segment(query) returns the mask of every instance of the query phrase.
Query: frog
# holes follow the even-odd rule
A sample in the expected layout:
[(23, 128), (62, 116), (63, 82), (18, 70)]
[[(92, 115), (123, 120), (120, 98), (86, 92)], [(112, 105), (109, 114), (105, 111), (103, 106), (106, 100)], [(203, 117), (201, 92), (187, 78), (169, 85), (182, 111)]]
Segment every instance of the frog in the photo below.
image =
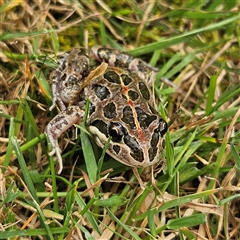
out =
[[(59, 163), (59, 169), (58, 173), (60, 174), (63, 168), (63, 162), (61, 154), (61, 150), (58, 143), (58, 138), (73, 125), (82, 123), (84, 119), (86, 101), (90, 101), (90, 106), (87, 114), (86, 127), (92, 137), (98, 146), (102, 149), (108, 143), (106, 152), (112, 157), (118, 161), (128, 166), (135, 168), (145, 168), (151, 166), (160, 162), (165, 140), (164, 136), (168, 128), (168, 124), (153, 106), (153, 96), (151, 88), (156, 78), (156, 74), (159, 70), (151, 66), (142, 60), (134, 57), (125, 52), (120, 51), (102, 46), (93, 46), (90, 51), (82, 47), (75, 47), (59, 57), (58, 66), (51, 74), (52, 90), (53, 98), (50, 112), (58, 105), (60, 111), (47, 125), (45, 131), (50, 143), (52, 150), (49, 154), (51, 156), (56, 155)], [(92, 64), (93, 59), (96, 63)]]

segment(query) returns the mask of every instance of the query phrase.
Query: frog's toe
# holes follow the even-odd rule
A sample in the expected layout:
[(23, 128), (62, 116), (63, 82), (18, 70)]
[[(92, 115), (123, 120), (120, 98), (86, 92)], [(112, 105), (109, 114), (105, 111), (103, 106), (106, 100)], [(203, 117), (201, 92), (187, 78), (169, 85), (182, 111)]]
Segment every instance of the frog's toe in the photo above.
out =
[(53, 156), (55, 153), (56, 151), (55, 147), (50, 153), (49, 151), (49, 156)]
[(60, 174), (62, 172), (63, 166), (61, 154), (61, 149), (57, 146), (55, 149), (56, 155), (58, 160), (59, 166), (58, 174)]
[(55, 102), (50, 106), (49, 110), (52, 111), (55, 107), (56, 106)]
[(57, 147), (56, 145), (56, 148), (55, 146), (51, 152), (49, 152), (49, 156), (51, 156), (56, 155), (59, 166), (58, 174), (60, 174), (62, 172), (63, 166), (61, 154), (61, 150), (58, 145)]

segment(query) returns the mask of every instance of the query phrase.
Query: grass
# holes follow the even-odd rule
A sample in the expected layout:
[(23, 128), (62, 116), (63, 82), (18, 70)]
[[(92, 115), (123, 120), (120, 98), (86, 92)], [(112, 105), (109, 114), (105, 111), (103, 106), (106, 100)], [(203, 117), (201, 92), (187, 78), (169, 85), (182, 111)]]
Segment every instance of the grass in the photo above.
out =
[[(0, 99), (0, 239), (69, 239), (74, 237), (80, 239), (239, 239), (240, 169), (240, 77), (240, 51), (239, 4), (237, 0), (225, 1), (142, 1), (138, 5), (132, 1), (99, 1), (93, 4), (86, 1), (67, 1), (44, 3), (12, 0), (1, 3)], [(56, 65), (56, 54), (68, 50), (77, 45), (83, 46), (104, 45), (126, 51), (160, 69), (154, 87), (156, 108), (169, 122), (169, 130), (166, 135), (166, 146), (162, 158), (164, 165), (155, 169), (155, 178), (158, 190), (148, 178), (144, 189), (140, 188), (131, 169), (105, 154), (106, 149), (99, 149), (87, 134), (82, 123), (80, 137), (75, 141), (71, 140), (67, 134), (59, 140), (63, 150), (64, 166), (63, 172), (58, 176), (54, 159), (48, 156), (49, 149), (46, 137), (43, 132), (48, 123), (58, 111), (48, 112), (51, 102), (51, 93), (48, 78), (49, 73)], [(172, 84), (166, 84), (161, 81), (162, 77), (169, 79)]]

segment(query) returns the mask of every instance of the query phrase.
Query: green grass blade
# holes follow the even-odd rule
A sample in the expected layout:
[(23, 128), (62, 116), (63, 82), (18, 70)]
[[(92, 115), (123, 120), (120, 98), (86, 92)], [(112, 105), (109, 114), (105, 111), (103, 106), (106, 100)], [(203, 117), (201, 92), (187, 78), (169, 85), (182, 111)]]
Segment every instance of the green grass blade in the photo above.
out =
[(27, 186), (28, 186), (28, 189), (34, 199), (39, 203), (39, 200), (37, 196), (36, 190), (32, 181), (30, 174), (23, 156), (19, 145), (16, 138), (14, 137), (12, 137), (11, 140), (14, 150), (18, 159), (19, 164), (22, 172), (23, 177)]
[(180, 218), (178, 219), (173, 219), (168, 221), (166, 225), (168, 229), (179, 229), (183, 227), (190, 227), (202, 224), (204, 224), (207, 220), (206, 214), (193, 214), (195, 215)]
[(236, 15), (238, 16), (234, 16), (225, 20), (212, 24), (211, 24), (208, 26), (193, 30), (185, 33), (178, 36), (173, 37), (169, 39), (166, 39), (156, 43), (149, 44), (145, 46), (129, 51), (129, 55), (130, 54), (134, 56), (139, 56), (147, 53), (154, 52), (157, 48), (157, 50), (161, 49), (166, 48), (175, 44), (176, 44), (187, 41), (189, 38), (195, 35), (202, 33), (206, 31), (212, 31), (221, 28), (238, 20), (239, 18), (240, 20), (240, 14)]
[(86, 165), (87, 171), (89, 175), (90, 180), (92, 184), (96, 182), (97, 180), (97, 174), (98, 170), (95, 157), (90, 140), (89, 140), (88, 136), (85, 132), (81, 131), (80, 135), (83, 151), (85, 161)]
[(208, 95), (207, 99), (206, 108), (205, 113), (206, 111), (206, 116), (208, 116), (212, 113), (213, 101), (214, 101), (215, 91), (217, 83), (218, 74), (213, 75), (210, 79), (210, 83), (208, 91)]
[(192, 202), (195, 199), (200, 199), (206, 196), (208, 196), (216, 192), (216, 190), (207, 190), (199, 193), (191, 194), (186, 196), (180, 197), (177, 198), (163, 203), (157, 210), (157, 212), (160, 212), (171, 208), (174, 207), (181, 205), (188, 202)]
[(136, 234), (126, 225), (117, 218), (111, 210), (107, 207), (106, 208), (106, 209), (111, 218), (130, 234), (131, 237), (136, 240), (141, 240), (141, 238)]

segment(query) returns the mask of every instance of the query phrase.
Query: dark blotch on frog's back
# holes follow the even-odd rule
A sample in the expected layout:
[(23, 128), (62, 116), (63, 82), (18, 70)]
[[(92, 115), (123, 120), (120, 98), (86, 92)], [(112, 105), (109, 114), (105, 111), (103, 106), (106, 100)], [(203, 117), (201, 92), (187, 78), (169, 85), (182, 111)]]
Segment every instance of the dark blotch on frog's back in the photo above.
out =
[(115, 153), (115, 154), (119, 154), (119, 153), (121, 149), (119, 145), (113, 145), (113, 149)]
[(139, 82), (138, 86), (143, 98), (146, 100), (150, 100), (150, 93), (145, 83), (141, 82)]
[(132, 110), (130, 106), (126, 106), (125, 108), (124, 106), (123, 112), (123, 116), (121, 120), (127, 124), (130, 125), (131, 129), (136, 129), (136, 127), (134, 119)]
[(148, 151), (150, 161), (152, 161), (155, 157), (157, 153), (157, 147), (159, 140), (161, 136), (160, 136), (158, 128), (157, 130), (156, 128), (152, 136), (151, 143), (151, 147)]
[(128, 94), (129, 98), (133, 101), (134, 101), (138, 99), (139, 95), (136, 91), (130, 90), (129, 89)]
[(136, 107), (137, 117), (140, 124), (140, 126), (143, 130), (144, 129), (148, 128), (151, 123), (155, 120), (156, 120), (157, 117), (155, 115), (151, 115), (147, 114), (144, 110), (138, 107)]
[(128, 85), (133, 81), (132, 78), (131, 78), (126, 74), (121, 74), (121, 77), (124, 84), (126, 87)]
[(92, 122), (91, 125), (94, 126), (107, 137), (108, 137), (108, 133), (107, 124), (101, 120), (96, 120)]
[(104, 108), (104, 116), (109, 119), (115, 118), (117, 116), (116, 107), (114, 103), (112, 102), (110, 103), (108, 103)]
[(113, 83), (120, 84), (121, 82), (120, 83), (120, 78), (118, 74), (115, 72), (111, 70), (109, 70), (104, 73), (104, 78), (110, 82)]
[(93, 84), (92, 87), (93, 91), (95, 92), (97, 97), (102, 101), (105, 99), (109, 98), (110, 97), (110, 93), (107, 87), (103, 86), (99, 84)]
[[(166, 132), (168, 128), (167, 124), (164, 119), (159, 119), (159, 124), (158, 128), (155, 129), (151, 139), (151, 147), (148, 152), (150, 161), (152, 161), (155, 157), (157, 153), (158, 149), (158, 144), (160, 140)], [(161, 144), (162, 144), (162, 148), (166, 147), (165, 146), (165, 142), (163, 138)]]
[(124, 138), (124, 142), (130, 149), (130, 154), (136, 161), (143, 162), (144, 160), (143, 152), (140, 146), (134, 137), (132, 137), (129, 135), (125, 135)]

